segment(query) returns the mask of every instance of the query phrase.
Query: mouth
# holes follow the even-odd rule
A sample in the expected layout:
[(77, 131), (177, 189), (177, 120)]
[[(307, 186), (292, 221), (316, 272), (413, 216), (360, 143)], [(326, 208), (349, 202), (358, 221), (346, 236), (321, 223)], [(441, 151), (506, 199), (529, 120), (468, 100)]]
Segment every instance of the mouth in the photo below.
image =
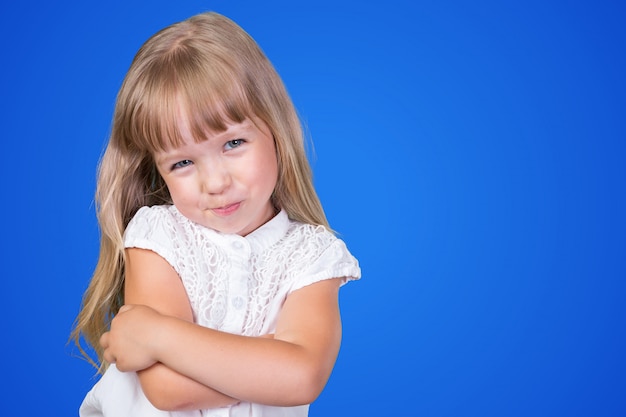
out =
[(237, 202), (238, 203), (235, 203), (224, 206), (211, 209), (211, 211), (215, 214), (219, 216), (227, 216), (233, 214), (240, 207), (241, 203)]

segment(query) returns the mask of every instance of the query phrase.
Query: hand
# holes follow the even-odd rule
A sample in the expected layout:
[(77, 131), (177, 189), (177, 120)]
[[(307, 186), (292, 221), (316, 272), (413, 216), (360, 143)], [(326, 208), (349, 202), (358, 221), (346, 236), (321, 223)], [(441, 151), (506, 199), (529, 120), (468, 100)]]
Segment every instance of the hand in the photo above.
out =
[(144, 370), (157, 362), (153, 354), (155, 345), (158, 341), (159, 321), (164, 317), (153, 309), (143, 305), (126, 305), (121, 307), (118, 313), (112, 321), (110, 331), (103, 334), (100, 340), (100, 344), (104, 350), (104, 359), (110, 363), (115, 363), (118, 369), (123, 372)]

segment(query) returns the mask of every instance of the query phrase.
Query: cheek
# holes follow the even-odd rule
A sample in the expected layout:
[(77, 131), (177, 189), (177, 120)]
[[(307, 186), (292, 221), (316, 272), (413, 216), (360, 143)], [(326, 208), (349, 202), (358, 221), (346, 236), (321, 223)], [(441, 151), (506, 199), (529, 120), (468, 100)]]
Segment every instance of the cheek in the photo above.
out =
[(245, 176), (249, 185), (257, 185), (266, 188), (269, 186), (274, 187), (278, 177), (278, 165), (275, 153), (271, 152), (268, 150), (264, 150), (249, 158), (239, 166), (241, 169), (241, 173), (245, 172)]
[(258, 174), (259, 178), (262, 178), (265, 186), (274, 189), (276, 185), (278, 178), (278, 164), (276, 158), (272, 155), (266, 158), (261, 165)]
[(186, 201), (190, 198), (189, 192), (185, 184), (178, 181), (169, 181), (171, 182), (166, 182), (166, 184), (173, 202), (177, 205)]

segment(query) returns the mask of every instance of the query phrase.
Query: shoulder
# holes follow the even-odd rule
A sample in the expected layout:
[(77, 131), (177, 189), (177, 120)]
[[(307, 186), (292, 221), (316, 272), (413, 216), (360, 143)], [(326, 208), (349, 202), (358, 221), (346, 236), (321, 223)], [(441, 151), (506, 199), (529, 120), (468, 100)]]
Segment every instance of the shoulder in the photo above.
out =
[(303, 223), (291, 220), (289, 220), (289, 226), (285, 235), (284, 242), (292, 244), (307, 250), (317, 252), (326, 250), (327, 248), (341, 241), (335, 235), (322, 226)]
[(144, 206), (140, 208), (135, 214), (131, 220), (129, 226), (139, 223), (162, 221), (175, 221), (177, 216), (175, 215), (178, 213), (173, 205), (156, 205), (154, 206)]
[(345, 264), (346, 262), (354, 265), (358, 265), (358, 261), (353, 257), (344, 241), (322, 226), (301, 223), (290, 220), (290, 226), (286, 235), (284, 243), (309, 267), (316, 263), (329, 265), (338, 263)]
[(184, 231), (192, 226), (188, 220), (181, 215), (173, 205), (159, 205), (157, 206), (143, 207), (139, 209), (129, 223), (124, 234), (125, 247), (133, 246), (138, 241), (143, 241), (147, 240), (159, 242), (169, 241), (176, 236), (185, 235)]
[(279, 251), (287, 261), (287, 275), (294, 277), (290, 291), (298, 289), (315, 282), (333, 278), (343, 278), (343, 283), (351, 280), (360, 278), (361, 273), (358, 261), (348, 249), (344, 241), (324, 227), (290, 221), (290, 226), (282, 242)]
[(174, 206), (170, 205), (159, 205), (155, 206), (145, 206), (140, 208), (133, 217), (129, 223), (125, 231), (126, 234), (133, 233), (140, 230), (149, 229), (159, 225), (173, 225), (180, 222), (180, 220), (176, 214), (178, 213)]

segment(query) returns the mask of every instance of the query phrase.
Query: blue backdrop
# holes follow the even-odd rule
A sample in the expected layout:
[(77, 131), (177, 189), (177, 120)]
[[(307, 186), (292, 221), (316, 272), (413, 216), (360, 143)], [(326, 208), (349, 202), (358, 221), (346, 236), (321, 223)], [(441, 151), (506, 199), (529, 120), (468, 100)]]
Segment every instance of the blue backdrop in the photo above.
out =
[(93, 203), (95, 168), (108, 134), (115, 95), (136, 50), (156, 29), (209, 9), (237, 20), (260, 44), (283, 77), (316, 148), (312, 160), (316, 183), (331, 223), (362, 263), (363, 279), (342, 289), (341, 300), (345, 330), (341, 353), (327, 388), (311, 409), (311, 416), (626, 416), (626, 229), (625, 214), (626, 146), (626, 14), (620, 2), (606, 1), (314, 1), (112, 1), (4, 2), (0, 7), (1, 87), (2, 97), (0, 162), (3, 301), (0, 308), (3, 354), (2, 415), (74, 416), (95, 372), (65, 344), (98, 254), (98, 232)]

